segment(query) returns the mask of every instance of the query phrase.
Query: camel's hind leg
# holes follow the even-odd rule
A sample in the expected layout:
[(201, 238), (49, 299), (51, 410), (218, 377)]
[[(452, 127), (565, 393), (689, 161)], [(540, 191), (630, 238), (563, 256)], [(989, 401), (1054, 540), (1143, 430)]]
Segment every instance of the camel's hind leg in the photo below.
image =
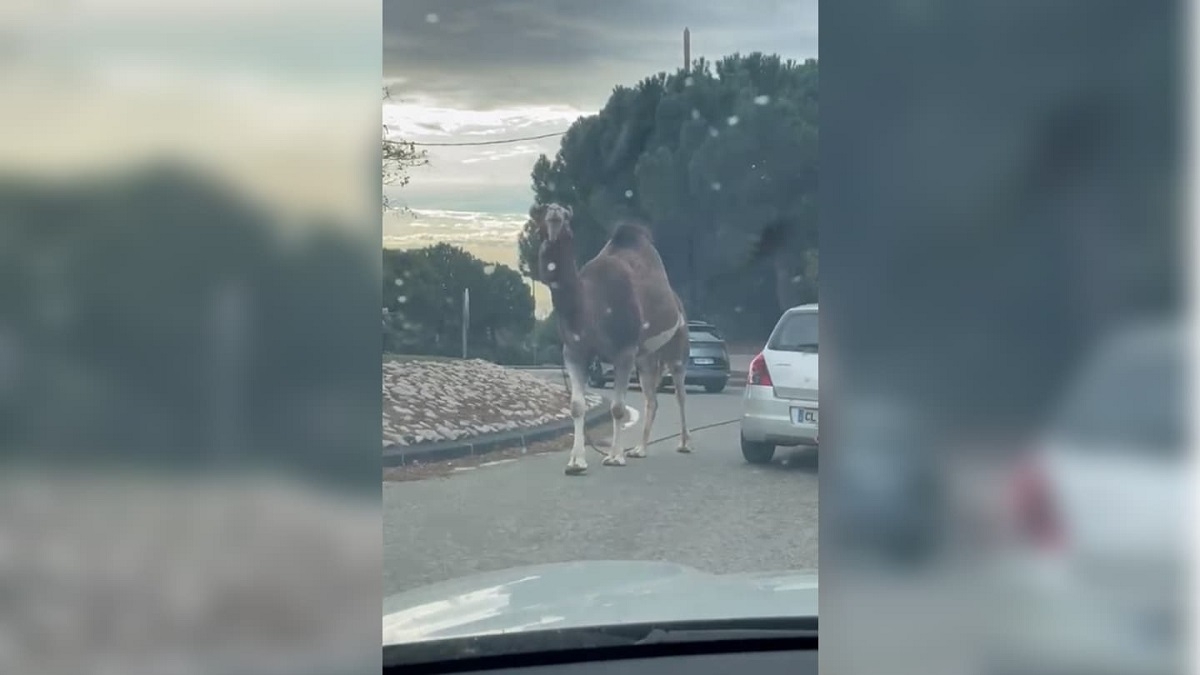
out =
[(627, 453), (627, 457), (640, 458), (646, 457), (650, 434), (654, 423), (658, 406), (658, 391), (662, 378), (662, 363), (657, 357), (650, 357), (639, 361), (639, 379), (645, 402), (645, 410), (641, 443)]
[(670, 366), (675, 395), (678, 404), (681, 429), (680, 436), (680, 442), (676, 452), (685, 453), (691, 453), (691, 448), (687, 425), (685, 408), (686, 394), (685, 382), (686, 374), (685, 358), (671, 361)]

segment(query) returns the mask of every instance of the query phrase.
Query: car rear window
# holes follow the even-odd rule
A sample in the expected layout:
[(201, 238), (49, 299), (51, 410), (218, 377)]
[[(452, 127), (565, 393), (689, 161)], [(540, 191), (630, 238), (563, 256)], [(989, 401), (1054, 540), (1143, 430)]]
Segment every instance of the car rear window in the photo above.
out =
[(818, 351), (818, 314), (814, 312), (795, 312), (785, 316), (772, 335), (768, 344), (769, 349), (781, 351), (801, 351), (814, 352)]
[(693, 329), (689, 331), (689, 339), (693, 342), (720, 342), (722, 341), (720, 337), (711, 331)]

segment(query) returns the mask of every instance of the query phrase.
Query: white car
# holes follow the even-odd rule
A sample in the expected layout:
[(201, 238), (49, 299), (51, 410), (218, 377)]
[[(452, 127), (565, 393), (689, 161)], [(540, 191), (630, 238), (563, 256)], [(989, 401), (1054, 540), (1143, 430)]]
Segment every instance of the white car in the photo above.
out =
[(1106, 342), (1089, 362), (1041, 441), (1016, 466), (1008, 487), (1011, 530), (999, 560), (998, 601), (995, 606), (997, 653), (1004, 654), (1013, 672), (1026, 672), (1030, 663), (1081, 673), (1184, 673), (1186, 574), (1189, 547), (1186, 425), (1187, 337), (1174, 325), (1146, 325), (1125, 331)]
[(741, 446), (743, 455), (748, 462), (758, 464), (771, 462), (777, 446), (818, 446), (818, 304), (810, 304), (791, 308), (784, 313), (773, 330), (764, 350), (751, 361), (743, 399), (743, 413), (741, 421)]

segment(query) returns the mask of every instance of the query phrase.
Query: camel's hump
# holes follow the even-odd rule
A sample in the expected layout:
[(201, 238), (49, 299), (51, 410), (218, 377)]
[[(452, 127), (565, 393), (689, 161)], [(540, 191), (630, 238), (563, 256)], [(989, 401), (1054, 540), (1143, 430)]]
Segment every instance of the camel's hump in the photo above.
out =
[(637, 248), (645, 244), (653, 244), (653, 239), (650, 230), (644, 226), (633, 222), (623, 222), (614, 228), (608, 242), (613, 248), (624, 249)]

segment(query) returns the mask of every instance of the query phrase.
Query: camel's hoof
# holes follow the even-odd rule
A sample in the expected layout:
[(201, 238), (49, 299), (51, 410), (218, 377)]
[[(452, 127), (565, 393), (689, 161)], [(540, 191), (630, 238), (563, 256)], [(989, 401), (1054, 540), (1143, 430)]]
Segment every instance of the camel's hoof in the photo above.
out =
[(693, 451), (689, 446), (685, 445), (681, 445), (675, 450), (679, 453), (685, 454), (689, 454)]
[(622, 456), (606, 456), (602, 461), (603, 466), (625, 466), (626, 464), (625, 458)]
[(586, 471), (588, 467), (584, 466), (568, 465), (565, 469), (565, 475), (572, 476), (583, 475)]
[(626, 457), (635, 458), (646, 458), (646, 453), (644, 449), (635, 448), (630, 450), (626, 453)]

